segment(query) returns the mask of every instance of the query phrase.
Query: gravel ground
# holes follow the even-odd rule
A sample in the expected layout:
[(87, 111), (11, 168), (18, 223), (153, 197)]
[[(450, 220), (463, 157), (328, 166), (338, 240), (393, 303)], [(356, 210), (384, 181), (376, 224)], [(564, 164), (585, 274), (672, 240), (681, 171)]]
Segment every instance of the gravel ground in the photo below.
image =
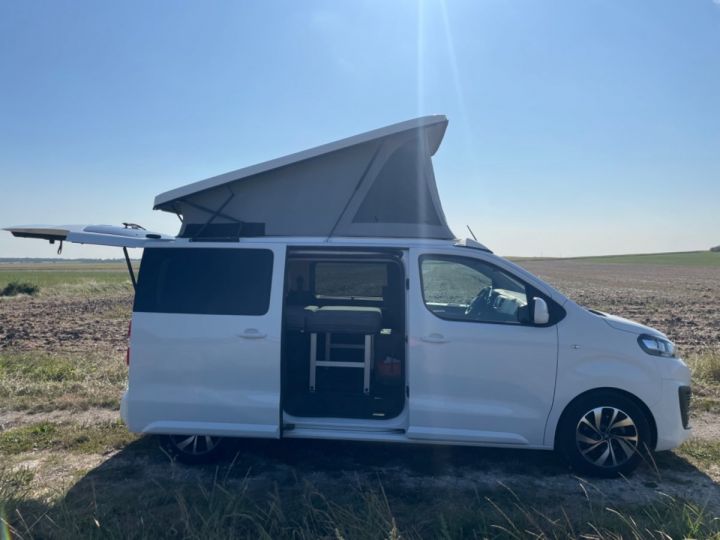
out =
[(100, 346), (104, 349), (124, 350), (127, 342), (128, 323), (132, 306), (132, 295), (128, 292), (119, 292), (111, 294), (102, 293), (96, 296), (44, 295), (33, 297), (2, 298), (0, 302), (0, 351), (9, 349), (25, 351), (32, 350), (74, 352), (85, 352), (94, 350)]

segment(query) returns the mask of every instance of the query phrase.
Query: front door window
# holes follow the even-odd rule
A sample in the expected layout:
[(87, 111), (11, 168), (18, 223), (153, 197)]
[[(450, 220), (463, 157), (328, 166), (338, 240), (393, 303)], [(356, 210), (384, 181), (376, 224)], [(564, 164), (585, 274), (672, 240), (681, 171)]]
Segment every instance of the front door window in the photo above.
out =
[(439, 318), (459, 321), (514, 324), (529, 324), (531, 319), (528, 304), (528, 292), (525, 285), (503, 270), (479, 260), (462, 257), (435, 255), (421, 257), (422, 292), (426, 307)]

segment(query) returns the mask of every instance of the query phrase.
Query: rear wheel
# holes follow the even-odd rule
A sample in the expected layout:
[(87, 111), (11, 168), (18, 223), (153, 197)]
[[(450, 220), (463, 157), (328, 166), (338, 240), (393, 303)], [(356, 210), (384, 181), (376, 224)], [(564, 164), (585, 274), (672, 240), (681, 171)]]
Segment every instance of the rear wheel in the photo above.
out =
[(604, 391), (584, 396), (572, 403), (564, 414), (559, 427), (558, 446), (575, 471), (589, 475), (604, 477), (613, 477), (632, 472), (638, 465), (650, 446), (651, 434), (649, 423), (642, 409), (631, 399), (621, 394)]
[(222, 437), (206, 435), (169, 435), (163, 436), (162, 443), (167, 452), (179, 461), (189, 464), (197, 464), (215, 461), (218, 457), (222, 448), (224, 439)]

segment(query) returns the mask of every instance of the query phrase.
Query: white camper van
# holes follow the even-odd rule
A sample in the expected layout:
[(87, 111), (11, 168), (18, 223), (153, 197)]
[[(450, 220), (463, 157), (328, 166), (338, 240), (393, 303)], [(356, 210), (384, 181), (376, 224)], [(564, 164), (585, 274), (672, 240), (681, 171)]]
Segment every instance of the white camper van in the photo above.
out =
[(298, 438), (469, 445), (560, 450), (578, 472), (608, 476), (631, 472), (646, 450), (670, 450), (689, 437), (690, 372), (665, 335), (655, 329), (580, 306), (528, 272), (474, 241), (458, 241), (448, 227), (438, 197), (431, 161), (448, 124), (444, 116), (432, 116), (405, 122), (182, 187), (156, 197), (155, 209), (176, 213), (183, 222), (177, 237), (150, 233), (136, 226), (9, 227), (14, 236), (117, 246), (144, 248), (136, 289), (129, 344), (129, 381), (120, 412), (130, 431), (163, 435), (169, 448), (181, 459), (190, 462), (212, 459), (229, 437)]

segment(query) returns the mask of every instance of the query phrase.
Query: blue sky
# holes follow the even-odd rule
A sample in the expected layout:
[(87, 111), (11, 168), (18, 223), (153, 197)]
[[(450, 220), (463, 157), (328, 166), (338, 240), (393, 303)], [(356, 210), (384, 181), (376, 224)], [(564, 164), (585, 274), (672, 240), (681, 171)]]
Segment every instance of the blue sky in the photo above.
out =
[[(467, 0), (189, 2), (91, 1), (4, 2), (0, 4), (0, 226), (30, 223), (112, 223), (131, 221), (174, 234), (179, 224), (174, 215), (151, 211), (155, 194), (187, 183), (418, 115), (443, 113), (451, 119), (446, 137), (435, 159), (436, 176), (445, 211), (455, 233), (465, 237), (468, 223), (482, 242), (501, 254), (555, 256), (704, 249), (720, 243), (720, 0)], [(13, 238), (0, 234), (0, 256), (51, 256), (55, 251), (47, 243)], [(66, 246), (64, 256), (119, 257), (117, 249)]]

